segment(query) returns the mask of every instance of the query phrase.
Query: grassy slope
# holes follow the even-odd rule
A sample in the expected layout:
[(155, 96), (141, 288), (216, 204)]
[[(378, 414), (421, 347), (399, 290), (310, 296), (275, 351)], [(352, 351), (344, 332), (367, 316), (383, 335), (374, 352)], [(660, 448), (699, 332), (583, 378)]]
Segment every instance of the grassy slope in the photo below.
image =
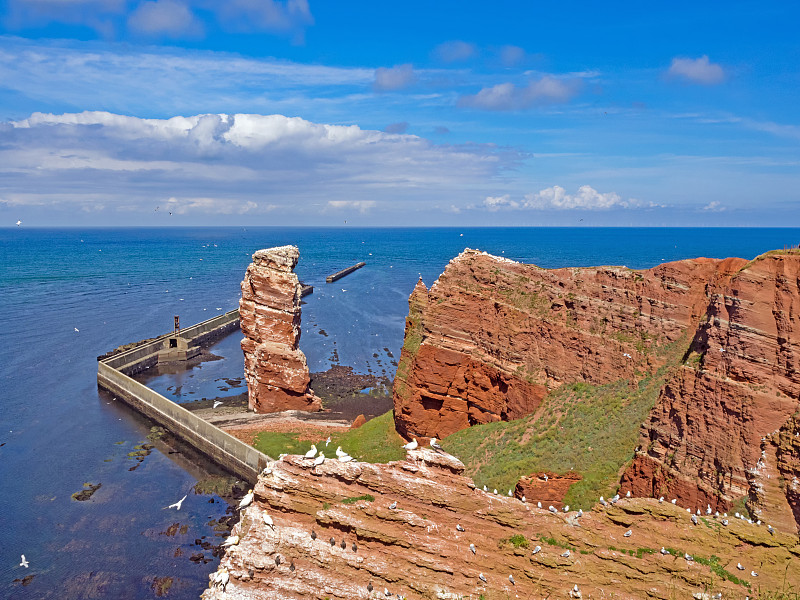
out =
[[(399, 460), (405, 458), (405, 451), (401, 448), (404, 442), (394, 430), (393, 412), (389, 411), (383, 415), (372, 419), (359, 428), (340, 434), (331, 434), (331, 444), (325, 449), (324, 443), (316, 445), (329, 457), (335, 457), (335, 448), (339, 446), (358, 460), (366, 462), (377, 463)], [(311, 446), (311, 440), (300, 440), (298, 434), (263, 432), (256, 436), (254, 447), (270, 456), (277, 458), (281, 454), (304, 454)]]
[(537, 416), (532, 415), (512, 422), (498, 422), (476, 426), (457, 432), (442, 441), (443, 447), (463, 461), (476, 484), (504, 492), (514, 487), (519, 477), (540, 471), (565, 472), (574, 468), (584, 479), (571, 487), (565, 499), (566, 503), (575, 508), (588, 508), (602, 495), (612, 495), (617, 487), (620, 469), (630, 460), (638, 440), (639, 429), (656, 401), (660, 390), (670, 372), (678, 365), (687, 345), (683, 340), (663, 349), (668, 363), (657, 372), (641, 379), (637, 386), (623, 380), (603, 385), (592, 385), (584, 383), (566, 384), (547, 396)]

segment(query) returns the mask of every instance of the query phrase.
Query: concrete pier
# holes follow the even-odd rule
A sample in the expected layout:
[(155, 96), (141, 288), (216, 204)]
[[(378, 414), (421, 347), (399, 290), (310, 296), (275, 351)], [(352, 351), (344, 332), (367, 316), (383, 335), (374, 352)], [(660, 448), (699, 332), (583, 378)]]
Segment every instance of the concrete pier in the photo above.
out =
[(326, 283), (332, 283), (353, 272), (358, 269), (363, 267), (367, 264), (364, 262), (360, 262), (355, 265), (342, 270), (326, 277)]

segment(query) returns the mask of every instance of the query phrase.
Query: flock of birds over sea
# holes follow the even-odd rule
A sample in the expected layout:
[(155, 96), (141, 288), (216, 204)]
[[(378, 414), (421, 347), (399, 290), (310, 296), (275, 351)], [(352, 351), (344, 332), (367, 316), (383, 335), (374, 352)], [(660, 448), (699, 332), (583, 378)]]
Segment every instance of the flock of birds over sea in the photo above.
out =
[[(209, 575), (210, 585), (224, 593), (230, 579), (230, 573), (226, 567), (220, 566), (217, 571)], [(323, 451), (314, 445), (304, 454), (304, 460), (313, 461), (310, 465), (312, 469), (323, 464), (327, 459)], [(730, 524), (727, 512), (722, 514), (707, 505), (705, 512), (705, 516), (716, 520), (726, 527)], [(254, 492), (251, 488), (238, 504), (239, 511), (246, 508), (254, 501)], [(348, 462), (356, 460), (338, 446), (335, 453), (339, 462)], [(241, 540), (240, 535), (231, 535), (220, 546), (228, 548), (238, 545)], [(275, 523), (267, 511), (263, 509), (261, 516), (266, 526), (275, 532)], [(617, 494), (607, 500), (601, 495), (598, 502), (603, 506), (614, 505), (622, 498)], [(697, 526), (702, 515), (699, 507), (694, 513), (687, 507), (692, 525)], [(759, 527), (763, 523), (759, 520), (755, 521), (737, 512), (734, 517)], [(430, 442), (430, 447), (439, 454), (447, 455), (435, 437)], [(575, 583), (569, 593), (570, 598), (582, 598), (582, 592)], [(418, 450), (419, 444), (415, 438), (402, 447), (408, 451)], [(405, 596), (398, 593), (393, 595), (385, 586), (382, 597), (389, 598), (396, 596), (397, 600), (405, 600)], [(262, 472), (263, 477), (274, 473), (274, 463)], [(179, 510), (186, 495), (181, 500), (167, 507)], [(469, 550), (473, 555), (477, 555), (478, 550), (474, 543), (469, 543)], [(371, 596), (375, 589), (371, 580), (365, 587)], [(488, 578), (481, 572), (477, 577), (484, 584), (489, 584)], [(559, 556), (563, 558), (570, 558), (571, 550), (566, 548)], [(543, 549), (539, 544), (532, 549), (532, 555), (538, 555)], [(660, 555), (672, 555), (671, 550), (661, 546)], [(693, 562), (695, 557), (685, 552), (682, 558), (689, 562)], [(467, 530), (458, 522), (454, 528), (461, 534)], [(316, 541), (318, 536), (313, 527), (309, 533), (311, 540)], [(397, 510), (398, 502), (394, 501), (388, 505), (388, 510)], [(635, 533), (629, 528), (623, 535), (626, 539), (632, 537)], [(513, 574), (508, 574), (508, 581), (513, 586), (517, 586)], [(292, 558), (289, 569), (293, 574), (297, 568)], [(331, 536), (329, 543), (332, 548), (338, 545), (335, 538)], [(346, 551), (348, 544), (343, 538), (340, 543), (342, 549)], [(280, 566), (282, 559), (280, 555), (275, 555), (276, 566)], [(767, 525), (767, 530), (771, 535), (775, 535), (775, 530), (771, 525)], [(552, 513), (559, 513), (558, 509), (551, 505), (547, 509)], [(354, 540), (351, 546), (352, 552), (357, 552), (358, 546)], [(574, 515), (579, 518), (583, 516), (584, 512), (580, 508)], [(747, 569), (739, 562), (736, 566), (737, 570), (742, 571)], [(750, 577), (758, 577), (758, 571), (750, 570)], [(568, 505), (561, 510), (565, 513), (571, 512)], [(721, 598), (721, 592), (712, 596), (712, 599)], [(519, 501), (527, 504), (527, 499), (523, 495)], [(670, 503), (677, 506), (677, 498), (673, 498)], [(658, 499), (659, 504), (666, 501), (663, 496)], [(330, 436), (325, 442), (326, 447), (331, 443)], [(508, 496), (513, 498), (513, 490), (508, 490)], [(493, 489), (491, 493), (498, 496), (498, 489)], [(537, 501), (537, 508), (542, 509), (542, 503)], [(630, 498), (632, 493), (628, 491), (625, 497)], [(489, 493), (488, 489), (484, 484), (483, 491)], [(375, 593), (380, 598), (380, 591)]]

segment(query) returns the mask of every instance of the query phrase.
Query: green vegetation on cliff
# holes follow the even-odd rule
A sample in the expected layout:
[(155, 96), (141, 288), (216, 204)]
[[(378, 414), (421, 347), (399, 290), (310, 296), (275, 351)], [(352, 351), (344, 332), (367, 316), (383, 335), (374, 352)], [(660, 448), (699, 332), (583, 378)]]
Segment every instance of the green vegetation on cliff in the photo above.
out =
[(443, 447), (464, 462), (467, 474), (479, 485), (504, 492), (515, 487), (519, 477), (542, 471), (566, 472), (572, 470), (581, 474), (584, 478), (570, 487), (564, 502), (574, 508), (588, 508), (596, 502), (600, 495), (611, 496), (616, 490), (621, 469), (631, 459), (638, 440), (640, 427), (655, 404), (661, 388), (669, 375), (679, 364), (688, 344), (685, 339), (660, 349), (667, 363), (655, 373), (641, 377), (638, 381), (621, 380), (603, 385), (593, 385), (585, 383), (565, 384), (547, 396), (536, 413), (515, 421), (489, 423), (462, 430), (442, 440)]

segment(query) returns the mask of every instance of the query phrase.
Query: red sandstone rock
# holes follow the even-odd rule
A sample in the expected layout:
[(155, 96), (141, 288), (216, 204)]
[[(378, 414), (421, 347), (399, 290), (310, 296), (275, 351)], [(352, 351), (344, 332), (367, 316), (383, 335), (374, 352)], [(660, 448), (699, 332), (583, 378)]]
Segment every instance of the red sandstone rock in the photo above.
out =
[(581, 480), (583, 476), (573, 471), (561, 475), (551, 472), (544, 472), (521, 478), (516, 485), (513, 496), (520, 499), (525, 497), (527, 502), (541, 502), (543, 507), (547, 508), (551, 505), (560, 510), (564, 507), (564, 498), (571, 485)]
[(248, 385), (249, 407), (259, 413), (277, 412), (291, 409), (316, 411), (321, 409), (321, 402), (309, 389), (310, 378), (305, 357), (298, 347), (300, 336), (300, 284), (293, 270), (299, 257), (299, 250), (292, 245), (256, 251), (242, 283), (242, 298), (240, 302), (240, 322), (244, 337), (242, 347), (245, 357), (245, 377)]
[[(463, 598), (568, 598), (575, 584), (584, 598), (659, 599), (705, 597), (743, 598), (753, 591), (720, 576), (698, 560), (718, 556), (718, 566), (760, 590), (796, 589), (800, 584), (800, 549), (796, 537), (731, 518), (727, 528), (711, 516), (708, 525), (693, 526), (685, 509), (650, 499), (622, 499), (613, 506), (597, 506), (579, 518), (575, 512), (554, 514), (508, 497), (481, 492), (463, 473), (462, 463), (425, 448), (409, 453), (408, 459), (384, 465), (330, 460), (316, 467), (300, 456), (287, 456), (271, 465), (271, 471), (258, 479), (253, 503), (244, 510), (232, 533), (241, 537), (239, 543), (226, 551), (220, 566), (230, 574), (225, 591), (214, 585), (203, 593), (204, 600), (269, 600), (310, 598), (351, 599), (385, 598), (384, 590), (410, 599)], [(660, 547), (677, 548), (699, 559), (691, 562), (680, 556), (658, 553)], [(737, 561), (746, 567), (743, 573), (736, 569)], [(264, 510), (274, 525), (264, 523)], [(749, 575), (750, 570), (758, 571), (758, 580)], [(570, 556), (561, 556), (570, 547)]]
[(728, 509), (737, 498), (748, 497), (750, 510), (777, 526), (796, 528), (800, 522), (800, 488), (796, 482), (800, 468), (800, 428), (792, 419), (800, 406), (800, 256), (795, 252), (771, 253), (750, 262), (736, 258), (683, 260), (640, 271), (618, 266), (546, 270), (468, 249), (453, 259), (429, 291), (420, 281), (410, 296), (405, 341), (393, 390), (396, 428), (405, 437), (443, 437), (474, 424), (519, 418), (534, 412), (547, 392), (562, 384), (582, 381), (599, 384), (625, 379), (634, 384), (638, 378), (664, 364), (658, 350), (683, 338), (691, 349), (684, 366), (669, 379), (642, 431), (640, 450), (621, 479), (623, 494), (675, 497), (684, 505)]
[(360, 413), (356, 418), (351, 425), (350, 429), (356, 429), (360, 427), (366, 423), (366, 419), (364, 415)]

